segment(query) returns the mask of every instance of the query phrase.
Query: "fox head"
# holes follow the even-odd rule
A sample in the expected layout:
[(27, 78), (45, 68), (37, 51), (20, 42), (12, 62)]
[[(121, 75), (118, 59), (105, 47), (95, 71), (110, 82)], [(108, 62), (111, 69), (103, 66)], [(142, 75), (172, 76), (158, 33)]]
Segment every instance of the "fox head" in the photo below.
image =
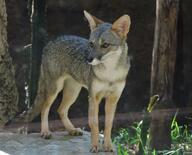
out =
[(109, 56), (114, 55), (120, 55), (122, 51), (120, 48), (121, 48), (125, 45), (126, 41), (127, 35), (128, 34), (131, 22), (130, 18), (128, 15), (124, 15), (111, 24), (103, 21), (90, 14), (86, 11), (84, 11), (84, 14), (89, 23), (89, 24), (91, 31), (89, 41), (90, 52), (87, 58), (88, 63), (92, 65), (97, 65), (105, 61)]

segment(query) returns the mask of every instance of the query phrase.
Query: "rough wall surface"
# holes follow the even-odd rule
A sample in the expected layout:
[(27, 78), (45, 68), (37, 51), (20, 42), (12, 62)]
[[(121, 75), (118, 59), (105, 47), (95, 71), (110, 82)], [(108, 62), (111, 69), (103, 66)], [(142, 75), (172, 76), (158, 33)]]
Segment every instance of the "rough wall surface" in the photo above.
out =
[(8, 51), (7, 34), (7, 29), (6, 31), (7, 25), (7, 16), (5, 2), (6, 1), (2, 0), (0, 2), (0, 126), (7, 122), (8, 120), (13, 118), (13, 117), (17, 111), (18, 98), (18, 94), (15, 82), (14, 73), (14, 68), (12, 62), (12, 60)]

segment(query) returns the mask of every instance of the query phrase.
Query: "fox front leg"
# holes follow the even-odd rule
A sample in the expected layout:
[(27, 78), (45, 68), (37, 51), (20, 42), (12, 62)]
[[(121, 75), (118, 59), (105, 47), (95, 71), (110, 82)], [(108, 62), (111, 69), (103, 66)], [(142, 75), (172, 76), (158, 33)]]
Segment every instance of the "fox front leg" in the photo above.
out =
[(114, 150), (113, 145), (111, 139), (111, 132), (114, 116), (116, 108), (117, 102), (119, 97), (111, 95), (106, 98), (105, 111), (105, 125), (104, 136), (104, 140), (103, 151), (108, 152), (113, 152)]
[(101, 98), (99, 95), (91, 95), (89, 98), (89, 105), (88, 116), (89, 124), (91, 131), (91, 147), (90, 152), (99, 152), (99, 126), (98, 119), (99, 105)]
[(115, 92), (112, 93), (106, 97), (105, 112), (105, 124), (104, 137), (104, 141), (103, 150), (106, 152), (113, 152), (114, 150), (113, 145), (111, 139), (111, 133), (113, 122), (114, 117), (116, 109), (117, 103), (122, 93), (125, 83), (123, 81), (120, 85), (119, 83), (118, 86)]

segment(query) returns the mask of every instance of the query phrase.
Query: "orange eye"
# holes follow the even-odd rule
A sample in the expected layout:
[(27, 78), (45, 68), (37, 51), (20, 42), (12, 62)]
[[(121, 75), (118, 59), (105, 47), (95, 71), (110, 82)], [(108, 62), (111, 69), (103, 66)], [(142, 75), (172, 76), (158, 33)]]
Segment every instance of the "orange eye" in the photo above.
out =
[(111, 45), (108, 43), (103, 43), (101, 46), (101, 48), (107, 48)]

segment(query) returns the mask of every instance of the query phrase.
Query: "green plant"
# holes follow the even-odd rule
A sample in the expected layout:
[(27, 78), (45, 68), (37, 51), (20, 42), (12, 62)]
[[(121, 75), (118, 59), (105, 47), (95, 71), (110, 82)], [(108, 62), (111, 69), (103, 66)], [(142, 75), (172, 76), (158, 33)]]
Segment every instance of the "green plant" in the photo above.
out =
[[(174, 117), (171, 125), (171, 129), (172, 145), (171, 149), (169, 150), (158, 151), (154, 150), (150, 152), (149, 149), (148, 145), (142, 146), (144, 151), (143, 155), (183, 155), (185, 151), (190, 152), (192, 152), (192, 131), (189, 130), (187, 125), (181, 126), (180, 126), (176, 120), (177, 112)], [(143, 121), (138, 122), (140, 123), (133, 123), (133, 124), (130, 128), (124, 129), (124, 128), (119, 130), (118, 133), (118, 135), (114, 137), (113, 142), (117, 145), (117, 149), (118, 155), (132, 155), (137, 153), (139, 149), (139, 144), (143, 144), (143, 142), (141, 136), (141, 130), (143, 123)], [(148, 135), (147, 137), (147, 142), (148, 140)]]
[(144, 121), (141, 121), (137, 123), (133, 123), (133, 125), (129, 128), (125, 129), (123, 128), (118, 131), (118, 135), (114, 137), (113, 142), (114, 143), (117, 145), (118, 155), (126, 155), (135, 154), (138, 150), (139, 143), (142, 141), (141, 138), (141, 126), (143, 122)]
[[(151, 113), (159, 99), (159, 95), (155, 95), (150, 98), (150, 101), (147, 108), (144, 112), (144, 117), (142, 121), (133, 124), (130, 128), (124, 129), (120, 129), (118, 134), (119, 135), (114, 138), (113, 142), (117, 145), (118, 151), (118, 155), (128, 155), (132, 154), (145, 155), (159, 155), (157, 154), (164, 155), (183, 155), (184, 150), (192, 153), (192, 131), (189, 130), (187, 125), (180, 126), (176, 120), (177, 115), (178, 113), (178, 109), (174, 116), (172, 122), (171, 126), (171, 130), (172, 146), (170, 150), (156, 151), (157, 150), (150, 151), (149, 144), (148, 146), (149, 136), (149, 123), (150, 125), (149, 114)], [(192, 120), (192, 118), (189, 119)]]

